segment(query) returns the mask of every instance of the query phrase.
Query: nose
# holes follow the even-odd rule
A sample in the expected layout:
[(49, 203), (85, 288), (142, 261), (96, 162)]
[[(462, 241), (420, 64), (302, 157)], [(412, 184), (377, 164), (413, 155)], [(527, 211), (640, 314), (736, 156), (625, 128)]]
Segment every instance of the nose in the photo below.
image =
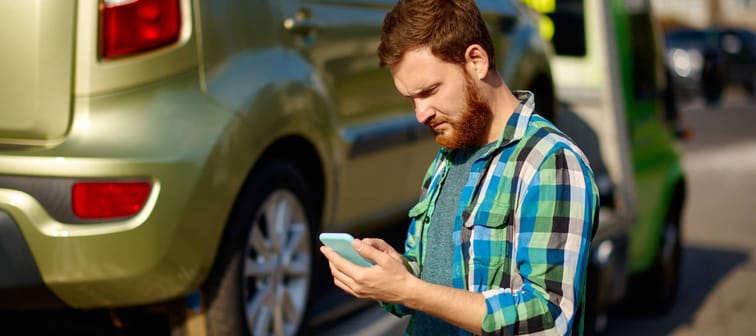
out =
[(415, 98), (417, 99), (413, 99), (413, 104), (417, 121), (421, 124), (425, 124), (434, 116), (435, 112), (430, 106), (425, 99), (419, 99)]

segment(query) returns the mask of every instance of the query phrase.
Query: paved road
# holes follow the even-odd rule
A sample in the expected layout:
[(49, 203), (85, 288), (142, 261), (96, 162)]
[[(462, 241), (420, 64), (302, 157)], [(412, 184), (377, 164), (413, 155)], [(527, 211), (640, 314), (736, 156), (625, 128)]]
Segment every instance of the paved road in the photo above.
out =
[[(682, 282), (677, 303), (668, 314), (655, 318), (640, 318), (617, 312), (611, 316), (605, 335), (756, 335), (756, 274), (756, 223), (752, 214), (756, 209), (756, 101), (748, 101), (736, 91), (729, 92), (722, 106), (709, 109), (699, 101), (684, 106), (683, 115), (692, 132), (692, 138), (682, 145), (684, 156), (683, 164), (688, 176), (688, 202), (684, 216), (684, 254)], [(382, 336), (401, 335), (406, 322), (376, 309), (370, 309), (319, 335), (339, 335)]]

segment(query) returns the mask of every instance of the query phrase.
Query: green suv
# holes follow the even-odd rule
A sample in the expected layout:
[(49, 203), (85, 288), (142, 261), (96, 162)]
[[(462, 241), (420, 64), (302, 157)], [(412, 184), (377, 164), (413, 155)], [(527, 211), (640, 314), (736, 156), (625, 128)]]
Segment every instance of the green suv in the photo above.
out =
[(686, 195), (686, 184), (679, 145), (677, 112), (666, 76), (662, 38), (649, 0), (617, 0), (601, 1), (579, 0), (526, 0), (529, 4), (545, 14), (540, 20), (547, 38), (553, 43), (555, 50), (552, 67), (559, 100), (563, 102), (556, 123), (580, 145), (588, 157), (595, 174), (601, 197), (599, 227), (593, 243), (588, 280), (588, 320), (594, 323), (588, 330), (599, 332), (606, 326), (606, 313), (612, 305), (621, 304), (640, 309), (645, 313), (661, 313), (672, 307), (679, 286), (682, 251), (682, 219)]
[[(396, 1), (378, 0), (45, 0), (0, 2), (0, 35), (5, 51), (0, 59), (0, 271), (0, 309), (74, 308), (81, 309), (109, 308), (116, 316), (122, 307), (160, 307), (174, 315), (176, 302), (203, 314), (209, 335), (254, 334), (292, 334), (329, 316), (325, 280), (328, 274), (314, 238), (320, 231), (347, 231), (355, 234), (404, 232), (407, 210), (418, 198), (422, 176), (437, 148), (429, 132), (416, 122), (411, 104), (396, 93), (389, 72), (379, 67), (376, 54), (383, 17)], [(500, 71), (512, 88), (535, 90), (541, 113), (552, 117), (555, 103), (549, 61), (550, 45), (541, 39), (532, 19), (517, 1), (478, 1), (489, 22), (499, 54)], [(186, 330), (189, 319), (173, 318), (175, 330)]]

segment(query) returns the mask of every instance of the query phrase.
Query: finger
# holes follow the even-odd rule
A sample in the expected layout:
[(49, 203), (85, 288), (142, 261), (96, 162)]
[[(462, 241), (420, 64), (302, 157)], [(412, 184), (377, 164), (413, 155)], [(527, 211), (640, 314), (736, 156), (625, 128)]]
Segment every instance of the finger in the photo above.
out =
[(346, 284), (351, 282), (351, 279), (342, 272), (335, 266), (331, 263), (329, 263), (329, 266), (331, 270), (332, 275), (334, 279), (334, 283), (338, 284), (342, 284), (344, 286), (340, 286), (351, 290), (351, 286), (350, 286)]
[(366, 244), (372, 246), (377, 249), (385, 252), (389, 250), (393, 249), (390, 245), (383, 240), (378, 238), (365, 238), (361, 239), (361, 241)]
[[(372, 260), (377, 264), (381, 264), (385, 263), (386, 258), (390, 258), (388, 253), (383, 252), (383, 250), (376, 248), (370, 244), (364, 242), (360, 239), (355, 239), (353, 242), (353, 248), (362, 256), (368, 259)], [(379, 247), (384, 247), (383, 245), (379, 244)]]
[(383, 240), (376, 238), (365, 238), (361, 241), (375, 248), (394, 257), (401, 256), (401, 254), (396, 251), (395, 248)]
[(355, 289), (358, 285), (355, 280), (350, 277), (339, 270), (333, 263), (328, 263), (334, 280), (334, 284), (345, 292), (351, 295), (356, 297), (361, 298), (357, 293)]
[(339, 254), (330, 248), (326, 246), (321, 246), (320, 250), (323, 255), (328, 259), (330, 264), (331, 264), (347, 277), (353, 279), (355, 274), (358, 274), (364, 270), (364, 268), (354, 264), (350, 261), (344, 258)]
[(331, 273), (335, 281), (339, 281), (343, 282), (346, 280), (342, 280), (349, 278), (339, 270), (338, 266), (334, 263), (329, 261), (328, 265)]
[(321, 246), (320, 249), (321, 253), (330, 261), (328, 262), (334, 263), (338, 265), (340, 265), (347, 261), (346, 259), (345, 259), (339, 254), (332, 249), (326, 246)]
[(335, 285), (346, 293), (352, 296), (357, 297), (358, 297), (357, 293), (354, 292), (347, 284), (343, 282), (338, 279), (334, 278), (334, 283)]

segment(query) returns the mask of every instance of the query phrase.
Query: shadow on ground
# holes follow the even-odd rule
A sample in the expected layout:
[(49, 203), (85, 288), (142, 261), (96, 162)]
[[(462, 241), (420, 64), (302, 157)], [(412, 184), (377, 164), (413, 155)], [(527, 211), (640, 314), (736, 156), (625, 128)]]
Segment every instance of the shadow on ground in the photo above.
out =
[(681, 282), (674, 308), (662, 316), (648, 317), (618, 309), (611, 314), (610, 321), (604, 335), (668, 335), (674, 332), (678, 328), (692, 323), (697, 312), (704, 304), (708, 297), (725, 278), (735, 269), (748, 261), (749, 254), (743, 251), (699, 246), (687, 246), (684, 250)]
[(7, 336), (135, 336), (164, 336), (170, 333), (167, 319), (136, 309), (121, 309), (118, 318), (122, 325), (115, 327), (109, 311), (104, 309), (90, 310), (77, 310), (67, 309), (64, 310), (0, 311), (0, 335)]

